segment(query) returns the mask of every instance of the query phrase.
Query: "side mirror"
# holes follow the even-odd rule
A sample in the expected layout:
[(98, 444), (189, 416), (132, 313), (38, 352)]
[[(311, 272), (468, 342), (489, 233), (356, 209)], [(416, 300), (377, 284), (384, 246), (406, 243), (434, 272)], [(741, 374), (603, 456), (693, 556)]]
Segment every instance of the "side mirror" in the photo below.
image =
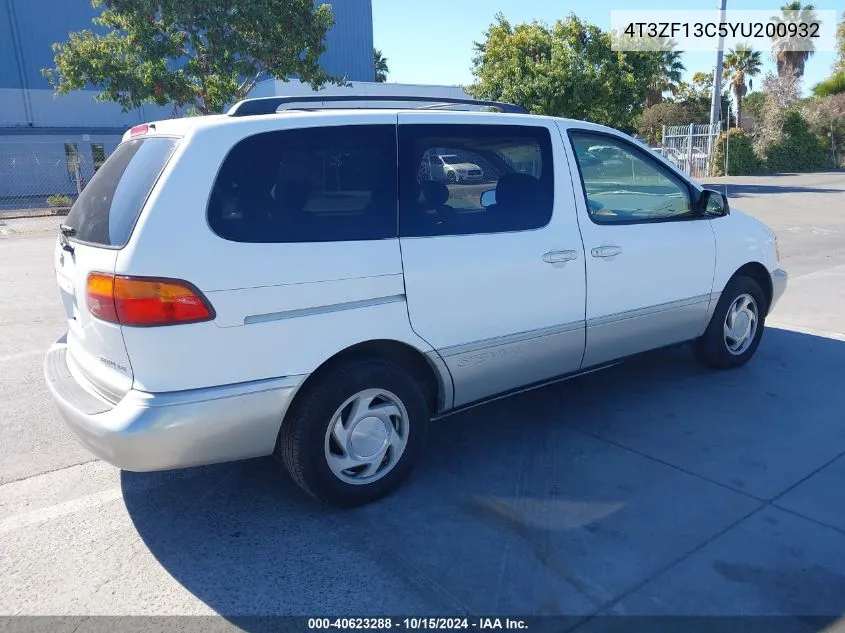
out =
[(704, 217), (724, 217), (730, 213), (728, 198), (720, 192), (713, 190), (705, 189), (702, 193), (700, 200), (700, 208)]
[(490, 207), (496, 203), (496, 193), (495, 189), (491, 189), (483, 192), (480, 197), (480, 203), (481, 207), (486, 208)]

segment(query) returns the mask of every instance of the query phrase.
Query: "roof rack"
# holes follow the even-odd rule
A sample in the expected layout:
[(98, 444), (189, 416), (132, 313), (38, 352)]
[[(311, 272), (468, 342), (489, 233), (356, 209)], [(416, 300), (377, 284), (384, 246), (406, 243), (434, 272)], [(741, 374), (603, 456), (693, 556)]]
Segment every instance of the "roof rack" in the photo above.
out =
[(231, 107), (227, 114), (233, 117), (270, 114), (276, 113), (282, 105), (295, 104), (303, 104), (357, 102), (410, 102), (431, 104), (428, 109), (454, 105), (468, 105), (493, 108), (499, 112), (508, 113), (529, 114), (526, 109), (518, 105), (500, 102), (448, 97), (431, 97), (403, 95), (308, 95), (295, 97), (289, 96), (279, 96), (248, 99), (242, 100)]

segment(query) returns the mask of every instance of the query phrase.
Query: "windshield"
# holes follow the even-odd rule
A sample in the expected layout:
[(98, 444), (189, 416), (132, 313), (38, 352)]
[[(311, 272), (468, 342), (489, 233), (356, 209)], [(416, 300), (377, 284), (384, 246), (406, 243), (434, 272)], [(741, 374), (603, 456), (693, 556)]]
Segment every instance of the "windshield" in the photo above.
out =
[(82, 192), (69, 213), (65, 224), (75, 230), (73, 239), (102, 246), (121, 247), (126, 244), (147, 198), (178, 143), (177, 139), (158, 137), (151, 137), (144, 139), (131, 140), (121, 144), (96, 173)]
[(458, 164), (462, 162), (457, 156), (453, 155), (448, 155), (446, 156), (441, 156), (442, 159), (445, 163), (450, 164)]

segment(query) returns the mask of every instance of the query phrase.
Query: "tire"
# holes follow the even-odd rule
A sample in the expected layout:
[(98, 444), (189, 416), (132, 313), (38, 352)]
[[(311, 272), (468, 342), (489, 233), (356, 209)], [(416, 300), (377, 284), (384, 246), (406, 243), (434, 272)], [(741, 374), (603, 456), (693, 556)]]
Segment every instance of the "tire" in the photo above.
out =
[[(425, 393), (415, 378), (400, 365), (392, 361), (373, 358), (359, 358), (329, 370), (303, 393), (282, 424), (276, 450), (289, 473), (300, 488), (322, 502), (339, 507), (355, 507), (375, 501), (395, 491), (408, 477), (423, 446), (430, 416)], [(359, 463), (352, 468), (341, 470), (342, 465)], [(381, 449), (384, 461), (378, 461)]]
[[(754, 279), (744, 276), (736, 276), (728, 283), (720, 298), (710, 322), (704, 334), (694, 343), (693, 350), (696, 357), (705, 366), (721, 369), (727, 369), (739, 367), (745, 364), (754, 356), (763, 334), (768, 303), (760, 286)], [(728, 312), (746, 303), (747, 307), (740, 311), (746, 315), (728, 318)], [(748, 310), (756, 315), (754, 322), (746, 329)]]
[(455, 172), (449, 172), (447, 173), (446, 178), (447, 183), (451, 184), (455, 184), (458, 182), (458, 178)]

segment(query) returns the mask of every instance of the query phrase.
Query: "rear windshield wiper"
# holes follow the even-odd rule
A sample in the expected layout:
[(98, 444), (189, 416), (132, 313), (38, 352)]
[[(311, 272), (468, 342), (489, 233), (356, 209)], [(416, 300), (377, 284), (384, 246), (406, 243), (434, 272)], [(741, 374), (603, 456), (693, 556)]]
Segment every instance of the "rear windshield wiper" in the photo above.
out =
[(76, 235), (76, 229), (66, 224), (60, 224), (60, 233), (59, 238), (62, 249), (68, 252), (72, 255), (74, 254), (74, 249), (67, 237), (69, 237)]

